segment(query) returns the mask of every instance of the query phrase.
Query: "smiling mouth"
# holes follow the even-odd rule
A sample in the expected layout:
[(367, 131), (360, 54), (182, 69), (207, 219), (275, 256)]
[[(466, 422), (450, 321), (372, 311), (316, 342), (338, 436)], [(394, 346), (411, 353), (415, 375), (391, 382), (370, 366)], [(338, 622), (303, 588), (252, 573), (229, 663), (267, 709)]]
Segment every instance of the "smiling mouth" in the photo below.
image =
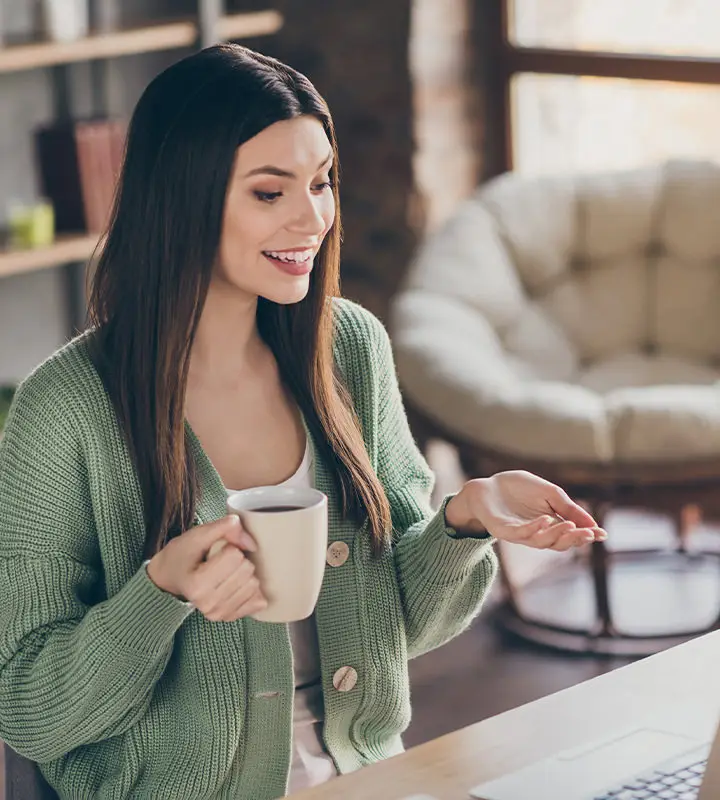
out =
[(313, 267), (314, 249), (306, 249), (302, 250), (272, 251), (262, 251), (263, 256), (271, 262), (274, 266), (287, 275), (294, 276), (303, 276), (309, 274)]
[(292, 251), (288, 250), (284, 251), (263, 251), (263, 255), (272, 260), (277, 261), (283, 264), (289, 264), (302, 265), (312, 261), (314, 254), (314, 249), (303, 249)]

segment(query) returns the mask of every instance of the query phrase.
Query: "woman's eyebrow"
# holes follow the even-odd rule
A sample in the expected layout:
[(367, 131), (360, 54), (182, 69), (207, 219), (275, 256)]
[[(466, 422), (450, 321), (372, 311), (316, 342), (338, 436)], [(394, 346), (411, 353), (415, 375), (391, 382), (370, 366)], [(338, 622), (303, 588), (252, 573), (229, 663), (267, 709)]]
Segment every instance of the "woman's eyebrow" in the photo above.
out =
[[(295, 173), (280, 168), (272, 165), (265, 165), (249, 171), (243, 177), (245, 178), (260, 174), (267, 174), (275, 176), (294, 179), (297, 177)], [(317, 171), (321, 170), (324, 167), (332, 160), (333, 156), (332, 152), (317, 166)]]

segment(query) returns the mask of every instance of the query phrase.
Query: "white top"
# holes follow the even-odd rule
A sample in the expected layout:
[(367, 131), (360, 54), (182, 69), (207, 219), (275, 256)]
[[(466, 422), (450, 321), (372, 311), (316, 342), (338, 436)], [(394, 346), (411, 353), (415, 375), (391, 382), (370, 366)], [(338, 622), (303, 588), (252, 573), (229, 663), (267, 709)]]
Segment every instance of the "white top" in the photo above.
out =
[[(337, 775), (337, 770), (323, 743), (322, 734), (324, 715), (319, 648), (314, 612), (309, 618), (288, 625), (292, 645), (295, 692), (293, 715), (293, 757), (290, 774), (289, 791), (293, 792), (322, 783)], [(313, 488), (313, 462), (311, 444), (307, 441), (303, 459), (297, 471), (290, 478), (277, 485), (307, 488)], [(236, 490), (228, 490), (229, 495)]]

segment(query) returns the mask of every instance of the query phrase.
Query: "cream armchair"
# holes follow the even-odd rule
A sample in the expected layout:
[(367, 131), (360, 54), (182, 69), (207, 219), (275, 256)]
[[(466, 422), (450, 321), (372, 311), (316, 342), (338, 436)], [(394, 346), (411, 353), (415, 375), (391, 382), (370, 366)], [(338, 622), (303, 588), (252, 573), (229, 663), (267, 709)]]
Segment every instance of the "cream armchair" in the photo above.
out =
[[(720, 165), (675, 160), (656, 167), (618, 173), (570, 177), (526, 178), (510, 173), (481, 186), (442, 229), (430, 236), (419, 252), (393, 308), (391, 326), (399, 376), (419, 439), (436, 433), (457, 443), (466, 469), (475, 474), (508, 467), (527, 467), (581, 494), (601, 513), (601, 503), (625, 502), (667, 507), (680, 518), (688, 503), (712, 504), (720, 490)], [(613, 628), (607, 601), (598, 595), (599, 626), (607, 633)]]

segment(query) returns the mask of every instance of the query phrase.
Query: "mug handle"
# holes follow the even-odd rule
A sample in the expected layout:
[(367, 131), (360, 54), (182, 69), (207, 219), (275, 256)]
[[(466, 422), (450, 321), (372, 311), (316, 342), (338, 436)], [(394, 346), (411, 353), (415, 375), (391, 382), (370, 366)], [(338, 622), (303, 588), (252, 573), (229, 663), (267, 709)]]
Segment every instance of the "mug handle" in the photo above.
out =
[(210, 560), (213, 556), (222, 551), (223, 549), (228, 543), (225, 539), (220, 539), (214, 543), (209, 550), (206, 557), (206, 561)]

